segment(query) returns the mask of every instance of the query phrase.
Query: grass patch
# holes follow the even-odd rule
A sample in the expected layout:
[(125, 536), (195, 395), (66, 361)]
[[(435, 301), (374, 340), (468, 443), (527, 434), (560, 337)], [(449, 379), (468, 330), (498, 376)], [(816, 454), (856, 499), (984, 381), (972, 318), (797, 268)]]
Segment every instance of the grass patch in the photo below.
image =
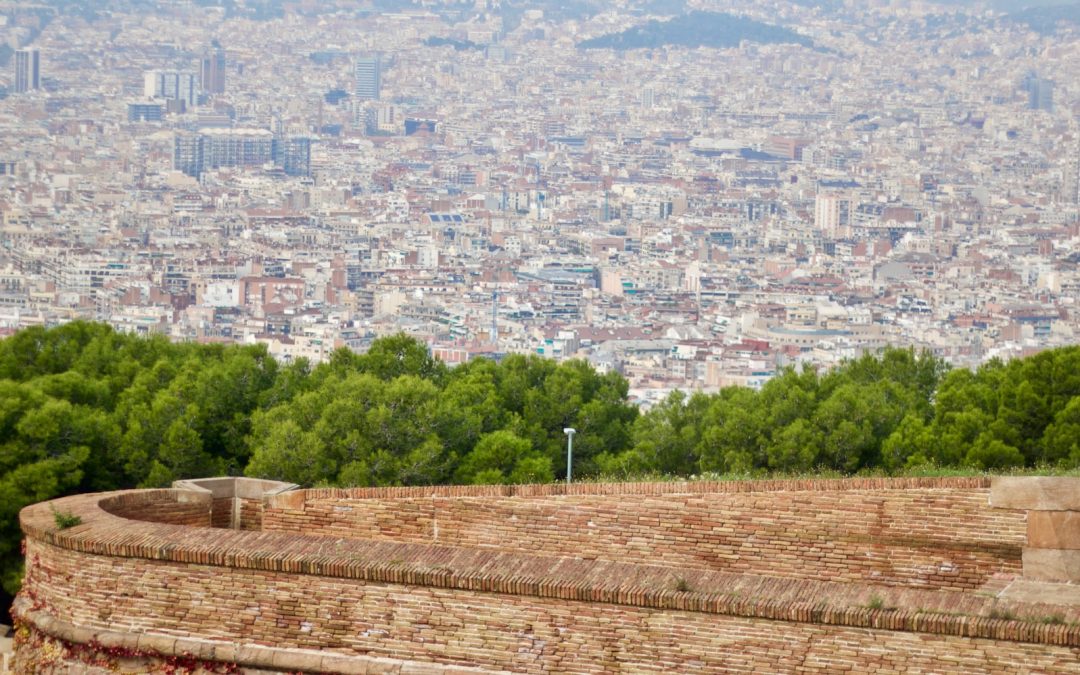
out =
[(987, 617), (993, 619), (1011, 621), (1016, 620), (1016, 615), (1011, 609), (1006, 608), (992, 607)]
[(879, 595), (875, 595), (877, 594), (871, 596), (866, 606), (868, 609), (875, 610), (881, 610), (885, 609), (885, 600)]
[(83, 522), (81, 517), (68, 511), (60, 511), (53, 507), (52, 510), (55, 525), (58, 530), (64, 530), (79, 525)]
[(692, 590), (690, 585), (687, 580), (683, 577), (679, 577), (675, 579), (674, 585), (674, 589), (678, 592), (689, 592)]
[(619, 473), (584, 476), (574, 481), (582, 483), (665, 482), (699, 481), (807, 480), (821, 480), (851, 478), (931, 478), (956, 477), (1029, 476), (1080, 477), (1080, 467), (1069, 468), (1051, 465), (1041, 465), (1033, 467), (1019, 467), (990, 471), (984, 471), (969, 467), (948, 467), (931, 464), (925, 464), (889, 472), (882, 468), (863, 469), (852, 474), (825, 468), (806, 471), (772, 471), (765, 469), (736, 472), (704, 472), (691, 475), (679, 475), (650, 472)]

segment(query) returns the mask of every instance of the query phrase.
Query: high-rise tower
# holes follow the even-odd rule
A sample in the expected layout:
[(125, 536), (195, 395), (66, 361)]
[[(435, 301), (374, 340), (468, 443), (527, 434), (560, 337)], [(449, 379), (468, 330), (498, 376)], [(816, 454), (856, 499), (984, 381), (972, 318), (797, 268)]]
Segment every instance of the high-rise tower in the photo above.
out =
[(144, 74), (144, 98), (160, 98), (183, 101), (186, 107), (193, 107), (197, 102), (197, 95), (198, 89), (195, 74), (171, 71), (151, 71)]
[(15, 72), (14, 83), (14, 92), (19, 93), (40, 88), (40, 54), (37, 49), (30, 50), (17, 50), (14, 55)]
[(202, 91), (207, 94), (219, 94), (225, 92), (225, 79), (226, 57), (224, 49), (217, 47), (205, 52), (200, 62), (200, 82)]
[(1032, 110), (1041, 110), (1052, 112), (1053, 108), (1054, 80), (1043, 78), (1033, 73), (1029, 73), (1025, 79), (1023, 84), (1028, 96), (1028, 108)]
[(355, 96), (361, 100), (378, 100), (380, 96), (381, 82), (381, 65), (379, 56), (358, 57), (355, 63), (355, 75), (356, 79)]

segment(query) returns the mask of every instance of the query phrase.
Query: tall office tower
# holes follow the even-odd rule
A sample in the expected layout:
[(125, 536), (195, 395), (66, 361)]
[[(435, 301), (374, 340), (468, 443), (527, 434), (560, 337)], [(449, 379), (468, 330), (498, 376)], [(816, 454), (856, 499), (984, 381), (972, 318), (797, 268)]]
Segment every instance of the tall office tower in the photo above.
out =
[(174, 168), (188, 175), (197, 177), (203, 171), (203, 150), (200, 134), (191, 132), (177, 132), (174, 139), (174, 159), (173, 164)]
[(144, 96), (148, 98), (162, 98), (171, 100), (182, 101), (185, 107), (193, 107), (197, 103), (198, 91), (198, 86), (195, 74), (167, 71), (151, 71), (144, 74)]
[(655, 103), (655, 97), (656, 93), (654, 87), (644, 87), (641, 92), (641, 107), (648, 109), (653, 108)]
[(219, 94), (225, 92), (225, 79), (226, 57), (224, 49), (219, 47), (204, 52), (200, 65), (200, 81), (202, 92), (209, 94)]
[(30, 50), (16, 50), (14, 61), (15, 67), (14, 92), (20, 93), (40, 88), (40, 54), (37, 49)]
[(356, 97), (361, 100), (378, 100), (380, 96), (381, 82), (381, 65), (379, 56), (358, 57), (355, 64), (356, 87), (355, 91)]
[(1024, 81), (1024, 87), (1028, 94), (1028, 108), (1034, 110), (1043, 110), (1049, 112), (1053, 112), (1053, 103), (1054, 81), (1044, 78), (1039, 77), (1033, 73), (1027, 76)]

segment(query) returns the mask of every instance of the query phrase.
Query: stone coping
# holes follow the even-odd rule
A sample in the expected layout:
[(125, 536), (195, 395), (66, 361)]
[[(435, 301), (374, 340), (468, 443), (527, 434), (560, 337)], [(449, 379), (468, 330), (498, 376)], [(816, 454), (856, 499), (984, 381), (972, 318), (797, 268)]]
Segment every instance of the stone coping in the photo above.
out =
[(209, 493), (214, 499), (233, 498), (260, 500), (267, 496), (297, 489), (298, 485), (286, 482), (242, 477), (214, 477), (209, 478), (177, 480), (172, 483), (173, 488), (178, 489)]
[(528, 498), (572, 496), (659, 496), (671, 494), (732, 494), (762, 492), (820, 492), (876, 490), (935, 489), (982, 489), (991, 487), (991, 478), (987, 476), (966, 477), (878, 477), (711, 481), (682, 481), (615, 483), (566, 483), (514, 485), (391, 487), (371, 488), (312, 488), (281, 493), (267, 497), (266, 503), (270, 508), (295, 506), (298, 499), (409, 499), (439, 497), (467, 498), (472, 497)]
[(1037, 476), (1001, 476), (992, 478), (990, 503), (993, 508), (1020, 509), (1032, 511), (1080, 511), (1080, 478), (1072, 477)]
[(30, 610), (28, 600), (17, 599), (12, 610), (25, 626), (66, 643), (83, 645), (107, 651), (121, 650), (144, 657), (178, 657), (219, 664), (234, 664), (241, 667), (300, 673), (330, 673), (346, 675), (499, 675), (506, 671), (424, 662), (406, 661), (362, 655), (345, 655), (313, 650), (285, 648), (170, 635), (158, 633), (133, 633), (83, 627), (58, 618), (40, 610)]
[[(785, 578), (759, 577), (679, 567), (502, 552), (488, 549), (338, 538), (287, 533), (227, 530), (136, 521), (115, 516), (102, 507), (112, 504), (179, 502), (187, 498), (184, 490), (142, 490), (78, 495), (26, 507), (20, 514), (23, 531), (30, 540), (82, 553), (360, 580), (364, 582), (427, 586), (470, 591), (731, 615), (743, 617), (1073, 646), (1080, 646), (1080, 625), (1072, 623), (1008, 620), (973, 615), (987, 612), (995, 601), (991, 595)], [(707, 484), (713, 492), (795, 489), (826, 489), (985, 488), (989, 480), (982, 478), (939, 479), (846, 479), (838, 481), (771, 481), (746, 484)], [(82, 524), (63, 530), (56, 530), (52, 508), (80, 515)], [(621, 486), (581, 485), (583, 494), (632, 494)], [(398, 494), (458, 493), (454, 488), (394, 488)], [(505, 495), (503, 487), (459, 490), (473, 496)], [(700, 485), (661, 483), (655, 494), (676, 493), (678, 487)], [(872, 608), (874, 595), (894, 601), (897, 607)], [(1029, 616), (1052, 615), (1041, 605), (1024, 606)], [(560, 492), (555, 486), (541, 486), (553, 497)], [(300, 491), (270, 499), (292, 497)]]

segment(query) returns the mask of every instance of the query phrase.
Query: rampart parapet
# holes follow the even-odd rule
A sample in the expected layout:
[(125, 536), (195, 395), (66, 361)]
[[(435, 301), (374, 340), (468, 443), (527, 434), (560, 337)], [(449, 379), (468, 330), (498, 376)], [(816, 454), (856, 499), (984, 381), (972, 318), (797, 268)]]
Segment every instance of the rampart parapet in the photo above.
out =
[[(625, 672), (832, 672), (947, 668), (951, 672), (1076, 672), (1080, 663), (1080, 598), (1074, 585), (1026, 578), (1032, 535), (1029, 507), (1001, 497), (1002, 478), (921, 478), (301, 490), (286, 484), (197, 481), (165, 489), (80, 495), (31, 506), (20, 514), (26, 538), (27, 574), (16, 608), (20, 623), (16, 672), (61, 672), (73, 664), (89, 674), (118, 667), (179, 672)], [(77, 515), (82, 523), (58, 530), (55, 511)], [(1061, 534), (1077, 521), (1062, 517), (1053, 530)]]

